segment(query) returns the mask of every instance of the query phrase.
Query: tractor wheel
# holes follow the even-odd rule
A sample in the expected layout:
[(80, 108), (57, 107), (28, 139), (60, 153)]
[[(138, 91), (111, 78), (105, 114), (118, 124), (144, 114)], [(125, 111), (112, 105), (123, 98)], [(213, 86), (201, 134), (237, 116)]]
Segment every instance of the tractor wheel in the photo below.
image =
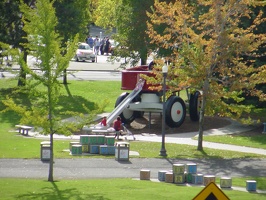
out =
[(143, 111), (134, 111), (134, 114), (135, 118), (142, 118), (143, 117), (145, 112)]
[(199, 116), (201, 103), (200, 95), (201, 95), (199, 91), (197, 91), (193, 94), (190, 94), (189, 106), (189, 110), (190, 118), (192, 121), (197, 121), (199, 120)]
[[(134, 111), (134, 117), (137, 118), (142, 118), (143, 117), (145, 112), (143, 111)], [(141, 100), (140, 95), (138, 95), (131, 101), (134, 102), (140, 102)]]
[[(118, 116), (120, 116), (123, 123), (128, 124), (129, 124), (135, 120), (135, 118), (134, 111), (130, 110), (126, 108), (127, 109), (124, 109), (122, 113)], [(115, 106), (116, 107), (130, 94), (126, 92), (125, 92), (123, 93), (118, 97), (116, 101)]]
[(179, 97), (175, 96), (171, 96), (171, 97), (167, 99), (165, 107), (165, 117), (166, 123), (169, 127), (173, 128), (178, 127), (182, 125), (185, 119), (186, 115), (186, 107), (184, 101)]

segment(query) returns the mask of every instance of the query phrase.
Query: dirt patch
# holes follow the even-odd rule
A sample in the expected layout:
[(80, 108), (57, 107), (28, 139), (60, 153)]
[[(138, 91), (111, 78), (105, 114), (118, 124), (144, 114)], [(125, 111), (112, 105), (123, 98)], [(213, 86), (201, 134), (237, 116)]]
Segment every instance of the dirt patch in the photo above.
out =
[[(151, 117), (151, 122), (149, 126), (149, 116), (147, 115), (143, 116), (145, 117), (135, 119), (131, 124), (126, 126), (133, 134), (149, 133), (152, 134), (161, 134), (162, 130), (162, 116), (159, 114), (152, 114)], [(176, 128), (171, 128), (166, 125), (166, 134), (177, 133), (182, 133), (198, 131), (199, 127), (199, 123), (197, 122), (191, 121), (189, 117), (187, 116), (184, 122), (180, 127)], [(221, 128), (223, 127), (231, 124), (230, 120), (224, 118), (218, 117), (205, 117), (205, 121), (204, 130), (214, 129)]]
[[(150, 126), (149, 123), (149, 118), (148, 114), (145, 114), (144, 117), (140, 118), (136, 118), (130, 125), (126, 125), (126, 128), (132, 132), (134, 134), (138, 134), (147, 133), (159, 135), (162, 133), (162, 116), (159, 114), (154, 113), (151, 115)], [(165, 130), (166, 134), (181, 133), (193, 132), (198, 131), (199, 127), (199, 123), (197, 122), (191, 121), (189, 116), (187, 116), (184, 122), (180, 127), (176, 128), (171, 128), (166, 125)], [(205, 117), (204, 131), (205, 130), (216, 129), (221, 128), (227, 126), (231, 124), (230, 120), (226, 118), (216, 117)], [(263, 125), (260, 125), (249, 131), (237, 134), (235, 134), (235, 136), (239, 135), (240, 136), (252, 136), (261, 135), (263, 130)], [(82, 132), (77, 132), (76, 135), (82, 134)]]

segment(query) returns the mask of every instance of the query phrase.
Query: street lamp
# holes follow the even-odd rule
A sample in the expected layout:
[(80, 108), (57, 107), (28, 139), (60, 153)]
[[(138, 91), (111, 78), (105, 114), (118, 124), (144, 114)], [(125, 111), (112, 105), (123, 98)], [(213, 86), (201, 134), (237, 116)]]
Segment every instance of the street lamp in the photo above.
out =
[(162, 119), (162, 141), (160, 153), (159, 155), (162, 156), (167, 156), (166, 150), (165, 147), (165, 100), (166, 84), (166, 79), (168, 70), (168, 66), (166, 64), (162, 67), (163, 81), (163, 102)]

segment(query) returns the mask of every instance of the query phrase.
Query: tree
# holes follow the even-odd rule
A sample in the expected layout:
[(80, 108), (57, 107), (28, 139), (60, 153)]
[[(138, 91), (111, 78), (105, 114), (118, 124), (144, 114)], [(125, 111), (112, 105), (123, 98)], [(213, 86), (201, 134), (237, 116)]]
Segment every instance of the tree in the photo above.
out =
[[(266, 98), (255, 88), (257, 84), (266, 83), (260, 76), (265, 76), (265, 65), (257, 67), (253, 65), (256, 58), (262, 56), (258, 50), (265, 45), (266, 33), (255, 33), (256, 28), (261, 24), (265, 23), (265, 18), (262, 18), (262, 14), (261, 10), (256, 16), (251, 7), (258, 5), (258, 1), (232, 0), (233, 1), (215, 0), (210, 1), (200, 0), (188, 0), (178, 1), (169, 4), (155, 0), (153, 12), (149, 13), (150, 21), (148, 24), (148, 32), (152, 42), (167, 49), (175, 46), (179, 48), (172, 48), (171, 58), (173, 65), (169, 73), (173, 80), (168, 80), (168, 84), (178, 89), (188, 87), (202, 91), (201, 95), (202, 103), (200, 110), (199, 129), (198, 146), (198, 150), (202, 150), (204, 119), (204, 115), (216, 115), (249, 121), (248, 114), (253, 106), (240, 104), (244, 99), (243, 95), (251, 94), (257, 96), (261, 95), (261, 100)], [(248, 26), (243, 26), (244, 19), (253, 19)], [(157, 31), (158, 27), (165, 27), (161, 33)]]
[(111, 29), (117, 26), (118, 18), (117, 12), (117, 8), (121, 6), (122, 4), (122, 0), (107, 0), (103, 1), (98, 1), (98, 4), (94, 12), (95, 24), (99, 25), (104, 28), (107, 29)]
[(52, 3), (48, 0), (41, 0), (36, 3), (36, 7), (34, 10), (23, 3), (20, 8), (23, 13), (24, 29), (29, 35), (28, 39), (29, 43), (24, 44), (37, 59), (41, 61), (38, 67), (39, 67), (43, 74), (39, 75), (24, 64), (23, 63), (25, 71), (30, 74), (33, 78), (46, 87), (47, 91), (43, 94), (38, 94), (42, 97), (40, 100), (40, 105), (37, 110), (34, 106), (31, 112), (36, 118), (38, 115), (38, 123), (33, 119), (33, 123), (42, 127), (45, 134), (50, 134), (50, 163), (48, 181), (53, 181), (53, 134), (61, 129), (60, 124), (58, 124), (58, 120), (55, 116), (55, 110), (58, 99), (58, 92), (59, 88), (58, 77), (61, 76), (62, 71), (66, 68), (71, 57), (73, 57), (74, 47), (75, 43), (69, 43), (69, 46), (63, 51), (68, 51), (63, 58), (61, 54), (63, 49), (60, 48), (61, 44), (61, 39), (55, 29), (58, 22), (55, 14), (55, 10)]
[[(58, 112), (58, 104), (60, 92), (60, 84), (58, 79), (62, 76), (62, 73), (68, 65), (70, 59), (73, 57), (78, 37), (74, 37), (73, 42), (68, 42), (65, 48), (61, 48), (61, 38), (55, 28), (58, 22), (55, 14), (55, 10), (53, 4), (50, 0), (39, 0), (36, 4), (34, 8), (30, 7), (25, 4), (21, 4), (20, 8), (23, 14), (24, 30), (28, 36), (27, 38), (28, 42), (22, 45), (39, 61), (36, 65), (40, 69), (39, 73), (33, 70), (27, 65), (23, 59), (23, 52), (18, 57), (18, 61), (26, 73), (30, 75), (30, 77), (25, 86), (13, 92), (28, 95), (29, 102), (29, 106), (19, 104), (13, 99), (9, 97), (5, 100), (3, 102), (7, 107), (5, 111), (12, 110), (21, 115), (21, 123), (25, 124), (29, 124), (40, 130), (44, 134), (50, 134), (50, 157), (48, 181), (53, 181), (53, 134), (55, 133), (69, 135), (75, 130), (84, 125), (85, 121), (91, 122), (94, 116), (93, 110), (88, 117), (71, 112), (61, 113)], [(76, 114), (82, 118), (75, 122), (67, 121), (62, 122), (62, 116), (68, 115)], [(65, 52), (64, 57), (60, 52)]]
[[(83, 41), (87, 32), (87, 25), (91, 19), (89, 13), (89, 0), (71, 1), (62, 0), (54, 1), (54, 6), (56, 9), (56, 13), (59, 22), (56, 28), (59, 32), (63, 39), (62, 42), (62, 47), (66, 47), (67, 40), (72, 40), (78, 32)], [(27, 51), (21, 44), (26, 42), (26, 34), (23, 30), (22, 14), (19, 8), (21, 1), (31, 7), (34, 7), (36, 0), (22, 0), (24, 1), (16, 0), (11, 1), (9, 0), (5, 0), (0, 2), (0, 9), (1, 13), (0, 24), (0, 35), (1, 41), (7, 44), (12, 45), (13, 48), (18, 48), (24, 52), (24, 57), (25, 63), (27, 60)], [(26, 75), (21, 66), (19, 74), (20, 78), (17, 84), (21, 86), (25, 85)], [(63, 81), (66, 85), (67, 81), (67, 75), (66, 70), (64, 72)], [(61, 54), (64, 55), (64, 52)]]
[(150, 11), (150, 8), (153, 4), (153, 0), (140, 1), (132, 0), (109, 0), (105, 1), (99, 1), (98, 6), (95, 12), (97, 16), (95, 23), (96, 24), (105, 28), (111, 28), (115, 27), (118, 31), (114, 38), (118, 41), (121, 46), (127, 46), (126, 51), (130, 51), (132, 56), (138, 52), (136, 59), (141, 59), (141, 64), (146, 64), (147, 59), (147, 55), (149, 47), (149, 38), (146, 32), (147, 27), (146, 23), (147, 17), (146, 11)]
[[(73, 41), (73, 39), (77, 34), (81, 35), (79, 37), (79, 41), (84, 41), (86, 37), (88, 24), (91, 20), (91, 18), (89, 14), (89, 9), (90, 7), (89, 0), (78, 0), (80, 1), (72, 0), (57, 0), (59, 1), (54, 1), (54, 6), (56, 11), (56, 15), (58, 19), (58, 23), (56, 27), (56, 29), (62, 38), (61, 45), (65, 49), (68, 42), (69, 41)], [(63, 83), (67, 85), (67, 76), (66, 69), (64, 70)], [(64, 57), (65, 52), (61, 52), (61, 53)]]
[[(14, 48), (18, 48), (21, 50), (20, 51), (24, 52), (24, 57), (25, 63), (27, 60), (27, 55), (26, 51), (22, 45), (20, 44), (26, 42), (25, 40), (26, 34), (23, 30), (23, 24), (21, 19), (22, 15), (19, 8), (20, 2), (24, 2), (26, 4), (30, 6), (33, 6), (35, 2), (34, 0), (26, 0), (22, 1), (18, 0), (4, 0), (0, 2), (0, 11), (1, 15), (0, 22), (0, 34), (1, 42), (2, 42), (11, 46)], [(26, 73), (24, 72), (22, 67), (20, 67), (19, 77), (18, 82), (18, 86), (23, 86), (25, 83), (26, 77)]]

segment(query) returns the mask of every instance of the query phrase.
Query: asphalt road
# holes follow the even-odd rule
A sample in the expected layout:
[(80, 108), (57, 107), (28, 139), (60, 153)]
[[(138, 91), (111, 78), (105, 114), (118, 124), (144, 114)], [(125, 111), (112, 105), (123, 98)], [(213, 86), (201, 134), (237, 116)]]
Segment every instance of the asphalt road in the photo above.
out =
[[(69, 61), (69, 66), (67, 70), (69, 74), (67, 75), (68, 80), (111, 80), (120, 81), (121, 79), (121, 68), (119, 68), (121, 64), (122, 63), (118, 62), (112, 63), (108, 62), (108, 56), (98, 56), (97, 58), (97, 62), (93, 63), (89, 62), (77, 62), (73, 60)], [(16, 72), (21, 68), (17, 65), (13, 65), (12, 68), (13, 72), (4, 71), (2, 73), (5, 78), (9, 78), (14, 77), (16, 76)], [(36, 61), (37, 60), (33, 57), (28, 55), (28, 65), (32, 67), (32, 69), (35, 69), (34, 65)]]
[[(258, 177), (266, 177), (266, 172), (265, 168), (266, 164), (266, 159), (231, 159), (227, 160), (223, 159), (213, 159), (209, 160), (199, 159), (188, 160), (182, 159), (175, 160), (169, 159), (160, 159), (130, 158), (129, 161), (117, 161), (114, 159), (108, 159), (84, 158), (82, 159), (75, 158), (71, 159), (55, 159), (54, 168), (54, 175), (55, 179), (78, 179), (101, 178), (139, 178), (141, 169), (147, 169), (151, 170), (151, 178), (156, 179), (158, 178), (158, 172), (161, 170), (172, 170), (172, 163), (180, 163), (184, 164), (191, 163), (197, 163), (197, 172), (206, 175), (214, 175), (217, 177), (225, 176), (234, 177), (245, 177), (249, 176)], [(49, 162), (43, 162), (39, 159), (0, 159), (0, 177), (2, 178), (6, 177), (17, 178), (47, 178), (48, 176)]]

